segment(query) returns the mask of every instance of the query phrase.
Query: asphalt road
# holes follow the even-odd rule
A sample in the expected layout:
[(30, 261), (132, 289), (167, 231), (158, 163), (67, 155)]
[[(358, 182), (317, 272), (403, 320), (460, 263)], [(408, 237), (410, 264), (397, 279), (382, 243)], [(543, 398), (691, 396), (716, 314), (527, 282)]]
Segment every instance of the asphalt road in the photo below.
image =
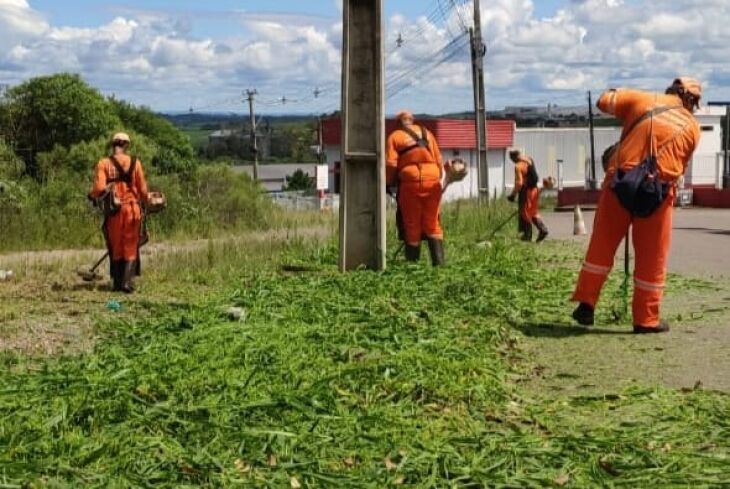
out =
[[(676, 208), (674, 214), (674, 229), (672, 246), (668, 268), (670, 272), (693, 276), (712, 277), (730, 277), (730, 209), (686, 209)], [(585, 242), (586, 248), (592, 229), (594, 213), (587, 211), (583, 213), (588, 236), (573, 236), (573, 212), (565, 212), (547, 213), (543, 216), (550, 230), (552, 239), (568, 239)], [(619, 247), (619, 254), (623, 254), (623, 247)]]

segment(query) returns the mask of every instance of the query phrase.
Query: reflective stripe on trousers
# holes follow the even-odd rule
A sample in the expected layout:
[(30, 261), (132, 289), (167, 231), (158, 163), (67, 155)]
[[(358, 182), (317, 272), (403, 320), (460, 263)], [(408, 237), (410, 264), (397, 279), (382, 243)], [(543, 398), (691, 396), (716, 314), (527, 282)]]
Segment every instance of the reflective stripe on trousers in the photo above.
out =
[(655, 326), (660, 323), (660, 307), (663, 295), (666, 273), (666, 267), (671, 241), (673, 203), (675, 192), (672, 191), (660, 208), (647, 218), (633, 218), (627, 210), (620, 204), (613, 191), (604, 186), (594, 221), (593, 231), (587, 254), (580, 273), (573, 297), (574, 301), (586, 303), (594, 307), (598, 302), (602, 288), (613, 265), (617, 249), (631, 227), (633, 246), (635, 252), (634, 289), (632, 308), (634, 325)]

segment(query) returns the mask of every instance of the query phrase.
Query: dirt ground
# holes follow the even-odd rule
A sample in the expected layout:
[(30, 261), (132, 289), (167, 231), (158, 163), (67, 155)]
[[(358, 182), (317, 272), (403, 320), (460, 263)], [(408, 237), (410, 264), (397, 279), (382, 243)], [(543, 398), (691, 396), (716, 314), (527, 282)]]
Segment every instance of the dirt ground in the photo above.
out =
[[(730, 277), (730, 210), (714, 209), (678, 209), (674, 212), (674, 228), (672, 248), (668, 267), (670, 272), (699, 277)], [(582, 243), (586, 246), (592, 230), (594, 213), (587, 211), (583, 213), (588, 236), (573, 236), (573, 212), (546, 213), (544, 217), (551, 233), (550, 239), (565, 239)]]
[[(108, 262), (102, 263), (98, 270), (103, 279), (95, 282), (84, 282), (76, 271), (86, 270), (103, 254), (104, 250), (63, 250), (17, 253), (0, 255), (0, 270), (12, 270), (15, 275), (11, 280), (0, 282), (0, 351), (9, 351), (31, 356), (42, 356), (83, 353), (93, 348), (98, 340), (94, 326), (100, 319), (138, 317), (149, 313), (150, 304), (180, 305), (205, 295), (206, 285), (192, 276), (170, 280), (182, 263), (188, 270), (204, 270), (224, 260), (227, 253), (242, 253), (253, 247), (271, 247), (275, 244), (298, 239), (317, 239), (329, 236), (330, 230), (325, 227), (312, 227), (293, 230), (279, 230), (260, 232), (251, 232), (241, 236), (219, 239), (156, 243), (142, 248), (143, 280), (144, 293), (130, 296), (115, 294), (109, 290)], [(119, 313), (112, 309), (114, 300), (122, 305)]]
[[(702, 388), (730, 392), (730, 210), (682, 209), (675, 212), (673, 244), (669, 266), (670, 273), (701, 279), (703, 282), (681, 281), (669, 286), (663, 307), (663, 316), (673, 325), (669, 334), (637, 336), (632, 334), (630, 325), (598, 325), (584, 329), (573, 324), (569, 317), (573, 305), (566, 305), (566, 322), (559, 324), (534, 324), (524, 328), (526, 351), (536, 359), (538, 366), (529, 384), (541, 394), (570, 396), (621, 391), (631, 385), (649, 386), (660, 385), (683, 389)], [(593, 212), (584, 212), (588, 236), (573, 236), (573, 213), (548, 213), (545, 217), (550, 228), (553, 247), (563, 247), (567, 241), (580, 257), (588, 244), (593, 216)], [(613, 273), (622, 273), (623, 263), (621, 247)]]

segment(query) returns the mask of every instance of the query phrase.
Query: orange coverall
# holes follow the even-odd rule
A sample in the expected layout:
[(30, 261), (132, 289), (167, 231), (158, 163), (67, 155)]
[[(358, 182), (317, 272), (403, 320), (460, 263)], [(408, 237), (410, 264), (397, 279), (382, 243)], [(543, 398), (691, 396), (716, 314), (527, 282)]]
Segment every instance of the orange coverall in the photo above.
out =
[[(123, 181), (113, 182), (114, 190), (122, 205), (120, 211), (116, 214), (106, 218), (104, 225), (105, 236), (112, 260), (134, 261), (137, 259), (140, 236), (142, 214), (140, 204), (148, 199), (148, 190), (141, 162), (137, 160), (130, 187)], [(104, 192), (109, 182), (119, 177), (115, 167), (109, 158), (104, 158), (97, 164), (94, 182), (90, 195), (93, 199), (99, 198)], [(124, 154), (114, 155), (120, 165), (125, 172), (129, 170), (131, 163), (131, 157)]]
[(531, 226), (534, 218), (540, 219), (539, 208), (539, 188), (527, 188), (526, 183), (529, 165), (534, 164), (529, 159), (521, 158), (515, 165), (514, 193), (519, 194), (520, 213), (520, 217), (526, 226)]
[[(403, 151), (417, 143), (411, 135), (401, 129), (395, 131), (387, 138), (387, 151), (386, 178), (389, 185), (399, 183), (398, 204), (401, 209), (406, 237), (406, 243), (412, 246), (419, 245), (423, 235), (436, 239), (443, 239), (443, 232), (439, 218), (442, 189), (443, 163), (438, 143), (430, 132), (424, 129), (428, 143), (428, 148), (417, 147), (406, 152)], [(419, 136), (421, 130), (420, 126), (412, 125), (412, 130)]]
[[(610, 185), (617, 168), (627, 170), (634, 167), (649, 154), (651, 119), (647, 118), (638, 124), (611, 157), (608, 170), (603, 184), (588, 251), (580, 273), (573, 300), (595, 307), (602, 288), (613, 265), (617, 248), (631, 226), (635, 256), (634, 289), (632, 309), (634, 325), (656, 328), (660, 322), (660, 306), (665, 285), (666, 267), (671, 239), (673, 203), (676, 192), (676, 181), (684, 172), (699, 141), (700, 129), (692, 113), (683, 108), (677, 108), (653, 116), (653, 136), (660, 178), (673, 186), (664, 203), (651, 216), (644, 218), (635, 217), (621, 205)], [(602, 95), (597, 104), (599, 109), (622, 120), (624, 134), (644, 113), (657, 106), (681, 107), (682, 101), (678, 96), (657, 94), (634, 90), (609, 90)]]

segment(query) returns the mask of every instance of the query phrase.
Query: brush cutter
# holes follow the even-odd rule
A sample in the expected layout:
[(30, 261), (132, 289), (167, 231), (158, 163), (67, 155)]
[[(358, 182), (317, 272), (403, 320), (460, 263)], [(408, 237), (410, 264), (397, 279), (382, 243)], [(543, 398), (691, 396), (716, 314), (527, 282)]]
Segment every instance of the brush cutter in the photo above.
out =
[(511, 213), (509, 217), (493, 230), (486, 240), (485, 240), (481, 242), (487, 241), (487, 242), (492, 240), (496, 234), (504, 228), (508, 223), (512, 221), (515, 216), (519, 213), (519, 209)]
[(85, 270), (78, 270), (77, 273), (82, 279), (84, 281), (88, 282), (92, 282), (96, 281), (103, 280), (104, 277), (98, 273), (96, 271), (103, 262), (107, 259), (109, 255), (109, 250), (89, 269)]
[[(90, 268), (88, 269), (77, 270), (77, 275), (81, 277), (83, 281), (90, 282), (99, 281), (105, 278), (96, 271), (99, 267), (109, 256), (109, 250)], [(140, 228), (140, 239), (138, 247), (139, 249), (149, 242), (149, 234), (146, 223), (147, 213), (143, 213), (143, 217), (142, 224)]]

